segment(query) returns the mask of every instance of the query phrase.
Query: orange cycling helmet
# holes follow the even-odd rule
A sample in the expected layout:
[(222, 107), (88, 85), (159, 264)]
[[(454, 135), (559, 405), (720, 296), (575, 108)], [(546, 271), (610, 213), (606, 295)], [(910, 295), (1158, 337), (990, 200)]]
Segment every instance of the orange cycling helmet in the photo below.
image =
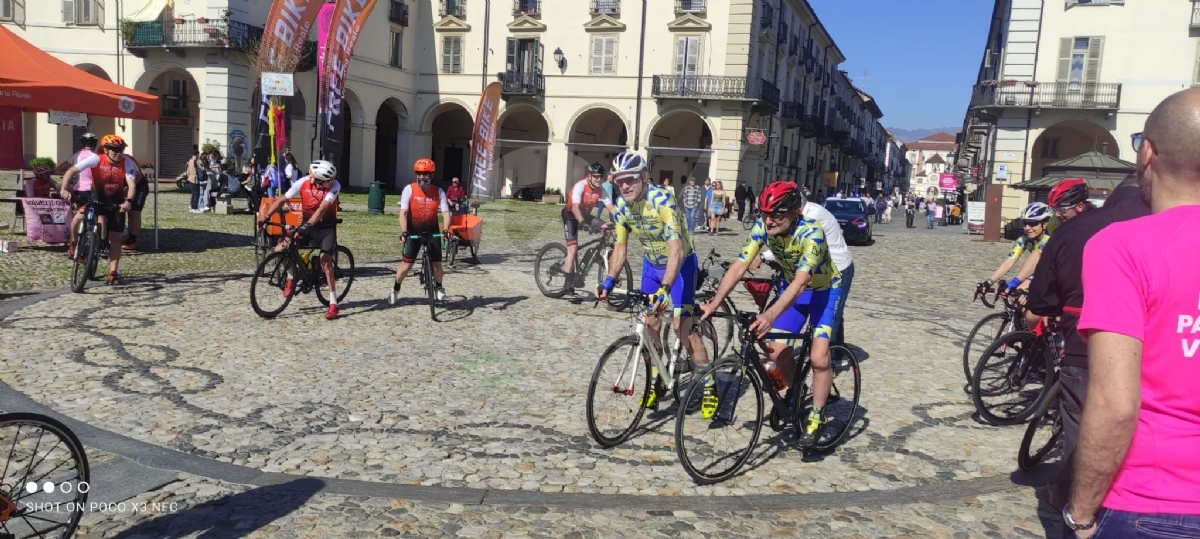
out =
[(115, 151), (122, 152), (127, 148), (127, 145), (122, 138), (114, 134), (110, 134), (103, 137), (100, 142), (100, 146), (106, 149), (110, 149)]
[(417, 173), (434, 173), (436, 169), (434, 162), (430, 159), (426, 158), (421, 158), (416, 161), (414, 165), (414, 171)]

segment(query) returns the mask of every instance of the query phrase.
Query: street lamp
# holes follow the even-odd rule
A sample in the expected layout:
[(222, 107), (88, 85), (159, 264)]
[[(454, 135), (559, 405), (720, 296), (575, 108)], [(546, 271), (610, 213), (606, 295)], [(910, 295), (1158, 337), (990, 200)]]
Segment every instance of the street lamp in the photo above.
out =
[(564, 54), (560, 48), (556, 48), (553, 54), (554, 60), (560, 69), (561, 70), (565, 70), (565, 59)]

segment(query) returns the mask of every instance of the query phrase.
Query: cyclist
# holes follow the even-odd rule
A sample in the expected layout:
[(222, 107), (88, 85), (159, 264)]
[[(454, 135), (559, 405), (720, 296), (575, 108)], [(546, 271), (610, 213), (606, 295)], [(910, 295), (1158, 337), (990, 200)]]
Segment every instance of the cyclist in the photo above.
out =
[[(74, 250), (77, 239), (77, 229), (84, 216), (84, 206), (89, 199), (92, 191), (92, 169), (84, 169), (79, 172), (78, 181), (73, 187), (66, 177), (61, 187), (60, 195), (62, 199), (70, 202), (78, 208), (73, 216), (70, 228), (71, 232), (71, 238), (66, 255), (69, 259)], [(81, 136), (80, 141), (82, 149), (72, 155), (55, 169), (56, 174), (65, 175), (66, 171), (83, 159), (96, 155), (95, 150), (98, 145), (98, 138), (92, 133), (88, 132)]]
[(587, 177), (576, 182), (571, 188), (566, 205), (561, 213), (567, 249), (567, 253), (563, 270), (566, 275), (566, 293), (572, 294), (578, 279), (573, 267), (578, 247), (578, 230), (581, 222), (596, 231), (606, 230), (611, 227), (599, 218), (591, 215), (593, 210), (602, 204), (612, 212), (612, 201), (603, 187), (604, 167), (597, 162), (588, 166)]
[[(416, 260), (422, 246), (421, 242), (409, 239), (409, 234), (436, 233), (440, 230), (444, 241), (448, 236), (447, 228), (452, 220), (446, 192), (431, 184), (436, 167), (432, 159), (420, 158), (413, 166), (418, 181), (410, 184), (404, 188), (400, 201), (399, 224), (403, 246), (401, 261), (397, 271), (393, 287), (388, 299), (389, 305), (394, 305), (398, 300), (402, 283)], [(443, 275), (441, 242), (430, 242), (427, 248), (433, 265), (433, 271), (437, 301), (445, 300), (446, 294), (443, 285)], [(440, 211), (444, 225), (439, 226), (438, 217)]]
[[(708, 364), (707, 352), (699, 335), (692, 335), (696, 278), (698, 263), (693, 243), (671, 188), (653, 185), (649, 181), (649, 166), (642, 156), (633, 152), (623, 152), (614, 159), (612, 172), (614, 184), (622, 195), (615, 202), (615, 235), (608, 276), (597, 288), (597, 298), (604, 301), (613, 289), (616, 277), (626, 262), (629, 234), (634, 233), (642, 243), (644, 252), (641, 291), (649, 295), (654, 314), (646, 321), (658, 336), (661, 325), (658, 315), (664, 308), (668, 297), (674, 307), (673, 327), (697, 368)], [(710, 376), (700, 401), (703, 418), (711, 418), (715, 415), (718, 401), (715, 385)], [(654, 380), (658, 377), (657, 367), (651, 367), (651, 392), (642, 406), (653, 409), (657, 402)]]
[(1050, 207), (1043, 203), (1035, 202), (1028, 205), (1023, 211), (1021, 217), (1024, 229), (1024, 235), (1015, 240), (1012, 248), (1008, 257), (999, 267), (987, 281), (977, 284), (976, 291), (982, 293), (1003, 277), (1016, 263), (1024, 252), (1029, 251), (1030, 255), (1018, 270), (1017, 276), (1005, 283), (1005, 288), (1010, 289), (1021, 287), (1026, 287), (1025, 281), (1032, 275), (1042, 251), (1051, 236), (1046, 228), (1052, 212)]
[[(803, 446), (811, 446), (817, 439), (826, 422), (822, 411), (832, 389), (832, 376), (829, 351), (841, 290), (841, 277), (828, 249), (824, 232), (820, 224), (802, 213), (805, 201), (794, 182), (776, 181), (764, 188), (759, 198), (759, 207), (762, 217), (757, 220), (739, 257), (726, 273), (712, 301), (700, 307), (703, 319), (711, 316), (748, 270), (750, 264), (765, 246), (783, 271), (783, 279), (779, 284), (779, 298), (762, 313), (750, 328), (760, 337), (771, 331), (799, 334), (808, 320), (812, 333), (810, 357), (813, 368), (813, 405), (800, 433), (798, 442)], [(778, 365), (785, 385), (794, 379), (796, 363), (793, 357), (793, 342), (773, 339), (769, 345), (769, 356)]]
[[(337, 247), (336, 226), (337, 222), (336, 209), (341, 186), (336, 179), (337, 169), (330, 161), (316, 160), (309, 166), (309, 175), (292, 184), (284, 195), (274, 200), (264, 213), (264, 218), (258, 222), (259, 227), (265, 226), (270, 217), (297, 195), (301, 196), (302, 224), (297, 231), (297, 237), (307, 237), (320, 248), (319, 261), (329, 287), (329, 307), (324, 316), (328, 321), (338, 317), (337, 293), (335, 287), (333, 256)], [(283, 292), (285, 297), (293, 294), (293, 279), (289, 278), (285, 284)], [(285, 238), (274, 248), (276, 253), (288, 248), (289, 239)]]
[(132, 200), (136, 193), (136, 179), (140, 171), (136, 162), (124, 153), (127, 146), (123, 139), (111, 133), (100, 140), (102, 154), (95, 154), (82, 158), (64, 172), (64, 183), (69, 184), (76, 174), (84, 170), (92, 171), (92, 198), (101, 203), (116, 206), (117, 210), (105, 209), (97, 212), (97, 220), (105, 231), (109, 246), (109, 272), (106, 279), (108, 285), (121, 285), (118, 270), (121, 253), (121, 237), (125, 228), (124, 216), (132, 207)]

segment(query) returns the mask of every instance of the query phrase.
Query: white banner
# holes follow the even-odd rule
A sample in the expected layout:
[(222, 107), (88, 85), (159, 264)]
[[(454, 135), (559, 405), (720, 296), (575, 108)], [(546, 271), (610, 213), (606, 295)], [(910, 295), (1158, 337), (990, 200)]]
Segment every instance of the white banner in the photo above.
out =
[(262, 94), (268, 96), (294, 96), (294, 76), (290, 73), (274, 73), (264, 72), (262, 75)]
[(986, 202), (982, 201), (967, 201), (967, 217), (966, 222), (969, 233), (983, 233), (984, 229), (985, 221)]
[(49, 122), (53, 124), (77, 126), (82, 127), (86, 127), (88, 123), (87, 113), (53, 110), (48, 110)]

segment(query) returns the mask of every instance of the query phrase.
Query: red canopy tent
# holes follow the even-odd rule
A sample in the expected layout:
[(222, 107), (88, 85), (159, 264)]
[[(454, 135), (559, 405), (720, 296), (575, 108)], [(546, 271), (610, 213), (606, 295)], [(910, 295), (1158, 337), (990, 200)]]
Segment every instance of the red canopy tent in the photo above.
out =
[[(16, 107), (28, 112), (47, 112), (53, 109), (99, 116), (147, 120), (155, 123), (156, 155), (158, 151), (158, 124), (160, 114), (159, 97), (143, 93), (96, 76), (70, 65), (39, 49), (15, 34), (5, 26), (0, 26), (0, 49), (3, 53), (3, 60), (0, 64), (0, 106)], [(157, 182), (154, 182), (154, 213), (155, 247), (158, 248), (157, 207)], [(159, 156), (155, 155), (155, 163), (159, 163)]]

